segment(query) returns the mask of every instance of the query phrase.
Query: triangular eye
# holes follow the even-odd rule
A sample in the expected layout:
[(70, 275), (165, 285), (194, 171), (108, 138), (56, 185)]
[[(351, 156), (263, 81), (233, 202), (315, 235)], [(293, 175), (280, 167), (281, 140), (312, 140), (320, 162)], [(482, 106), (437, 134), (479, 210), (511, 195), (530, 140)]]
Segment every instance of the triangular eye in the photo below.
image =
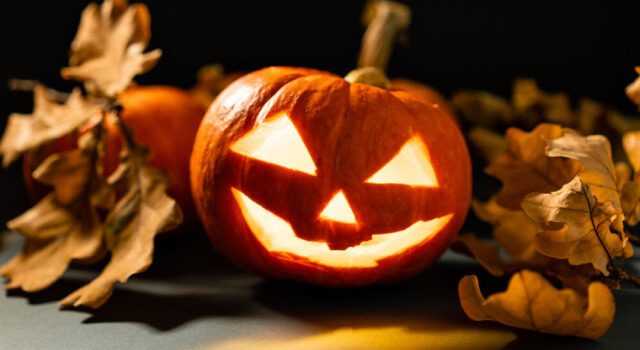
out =
[(336, 221), (346, 223), (350, 223), (354, 224), (357, 223), (355, 216), (349, 205), (343, 192), (341, 191), (334, 196), (320, 214), (320, 218), (328, 220)]
[(428, 151), (422, 140), (417, 136), (415, 136), (404, 144), (398, 154), (381, 169), (365, 182), (382, 184), (391, 183), (404, 184), (414, 186), (438, 187), (438, 182), (434, 170), (429, 159)]
[(317, 172), (315, 165), (295, 127), (286, 114), (281, 114), (266, 121), (234, 143), (231, 147), (233, 151), (250, 157), (256, 159), (313, 175)]

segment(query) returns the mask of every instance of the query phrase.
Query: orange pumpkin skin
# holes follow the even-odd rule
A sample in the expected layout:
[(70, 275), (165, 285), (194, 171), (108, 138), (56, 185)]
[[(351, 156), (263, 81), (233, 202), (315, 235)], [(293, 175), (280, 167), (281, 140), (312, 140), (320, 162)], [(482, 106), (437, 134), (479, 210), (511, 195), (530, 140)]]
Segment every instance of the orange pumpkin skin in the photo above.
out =
[(453, 108), (449, 102), (440, 92), (429, 86), (421, 83), (406, 79), (391, 79), (391, 89), (396, 90), (401, 90), (412, 91), (434, 103), (438, 104), (441, 110), (442, 110), (458, 123), (459, 122)]
[[(410, 91), (385, 90), (371, 86), (349, 82), (328, 73), (303, 68), (271, 67), (251, 73), (236, 81), (218, 96), (204, 117), (197, 135), (191, 159), (191, 186), (197, 211), (216, 249), (242, 268), (269, 278), (294, 280), (331, 287), (349, 287), (394, 282), (411, 277), (436, 261), (453, 241), (465, 218), (471, 199), (471, 163), (464, 139), (455, 123), (436, 106)], [(329, 265), (300, 256), (303, 252), (288, 252), (268, 250), (250, 227), (233, 189), (238, 190), (269, 211), (287, 220), (299, 238), (324, 243), (336, 250), (357, 246), (375, 235), (402, 230), (418, 221), (448, 215), (449, 221), (427, 239), (396, 253), (377, 260), (375, 266), (341, 266)], [(264, 121), (284, 112), (295, 127), (316, 167), (316, 177), (256, 159), (230, 150), (234, 143)], [(419, 188), (406, 185), (364, 183), (365, 179), (390, 160), (408, 138), (418, 134), (427, 148), (439, 186)], [(318, 220), (316, 216), (338, 190), (343, 191), (358, 220), (358, 230)]]
[[(169, 195), (177, 201), (183, 211), (186, 223), (194, 223), (197, 219), (191, 197), (189, 178), (189, 159), (197, 130), (204, 113), (202, 107), (189, 95), (183, 90), (168, 86), (141, 86), (130, 89), (118, 96), (123, 108), (121, 118), (135, 130), (135, 136), (138, 141), (148, 146), (152, 151), (151, 165), (157, 168), (168, 170), (172, 175), (173, 183), (168, 191)], [(107, 132), (107, 151), (103, 163), (105, 177), (111, 175), (119, 163), (119, 155), (122, 148), (122, 143), (115, 117), (107, 116), (105, 125)], [(25, 182), (31, 198), (41, 199), (50, 189), (34, 180), (31, 176), (33, 165), (27, 153), (23, 165)], [(63, 138), (53, 144), (51, 154), (76, 148), (76, 140)], [(80, 134), (87, 131), (81, 129)]]

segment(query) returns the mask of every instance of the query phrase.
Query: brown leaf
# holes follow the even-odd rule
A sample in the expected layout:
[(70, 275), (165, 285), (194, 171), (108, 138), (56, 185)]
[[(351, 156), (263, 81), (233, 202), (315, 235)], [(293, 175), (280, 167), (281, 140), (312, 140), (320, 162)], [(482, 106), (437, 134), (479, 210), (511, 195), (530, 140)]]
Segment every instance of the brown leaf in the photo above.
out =
[(452, 103), (457, 110), (459, 115), (467, 122), (473, 125), (489, 128), (495, 127), (499, 125), (511, 124), (514, 119), (512, 108), (507, 100), (487, 92), (479, 91), (470, 91), (464, 90), (456, 93), (452, 96)]
[(482, 156), (486, 162), (491, 162), (506, 150), (507, 144), (505, 137), (491, 130), (481, 127), (475, 127), (466, 134), (469, 141)]
[(170, 180), (167, 172), (152, 168), (147, 163), (150, 153), (147, 147), (135, 143), (131, 129), (123, 129), (128, 146), (123, 152), (120, 166), (108, 180), (120, 194), (120, 198), (107, 216), (105, 223), (107, 245), (111, 252), (111, 260), (100, 275), (90, 283), (63, 299), (60, 304), (66, 306), (87, 306), (96, 308), (105, 303), (112, 293), (115, 282), (125, 283), (131, 275), (146, 270), (152, 263), (155, 236), (159, 233), (175, 228), (182, 220), (182, 214), (175, 201), (165, 193)]
[(477, 239), (473, 233), (465, 233), (459, 235), (450, 248), (454, 251), (466, 255), (473, 258), (485, 268), (490, 273), (495, 276), (502, 276), (506, 274), (509, 264), (501, 257), (499, 247), (495, 244), (483, 242)]
[(63, 136), (71, 133), (91, 120), (99, 122), (99, 108), (91, 102), (84, 99), (79, 89), (74, 89), (65, 104), (58, 104), (50, 99), (45, 87), (39, 85), (34, 88), (34, 109), (32, 115), (26, 115), (14, 113), (10, 117), (0, 144), (0, 153), (3, 157), (3, 166), (7, 166), (25, 152), (34, 150), (43, 145), (58, 139)]
[(532, 271), (524, 270), (513, 275), (506, 291), (494, 294), (485, 299), (480, 290), (476, 275), (464, 276), (459, 283), (458, 290), (461, 305), (468, 317), (476, 321), (495, 321), (509, 326), (560, 335), (570, 335), (592, 339), (597, 339), (603, 336), (612, 324), (615, 312), (615, 304), (611, 292), (606, 285), (600, 282), (594, 282), (589, 285), (587, 296), (583, 295), (571, 289), (557, 289), (552, 285), (541, 275)]
[(621, 162), (617, 162), (614, 164), (617, 181), (618, 192), (624, 187), (624, 185), (630, 181), (632, 176), (633, 172), (631, 168), (627, 163)]
[(564, 129), (558, 125), (550, 124), (541, 124), (529, 133), (515, 128), (508, 129), (506, 134), (507, 144), (507, 150), (492, 161), (484, 172), (499, 178), (504, 184), (497, 197), (497, 203), (509, 209), (519, 209), (521, 200), (530, 192), (546, 192), (556, 190), (569, 181), (583, 168), (577, 161), (558, 158), (550, 158), (545, 154), (546, 140), (560, 137)]
[[(638, 77), (635, 81), (628, 86), (626, 88), (626, 93), (630, 100), (640, 107), (640, 77)], [(640, 73), (640, 67), (636, 67), (636, 71), (639, 75)]]
[(546, 93), (539, 89), (534, 79), (519, 79), (514, 82), (514, 86), (512, 94), (512, 102), (515, 113), (518, 119), (526, 122), (530, 125), (534, 125), (541, 121), (557, 123), (564, 125), (572, 125), (576, 118), (571, 109), (568, 97), (562, 93), (550, 94)]
[[(116, 24), (123, 19), (125, 14), (129, 9), (128, 1), (124, 0), (105, 0), (101, 6), (95, 3), (90, 4), (83, 10), (79, 26), (75, 37), (71, 45), (70, 51), (69, 64), (72, 66), (77, 66), (88, 60), (104, 55), (109, 48), (107, 44)], [(134, 26), (133, 32), (130, 36), (127, 44), (140, 43), (147, 45), (150, 39), (151, 34), (150, 29), (150, 15), (147, 7), (143, 4), (133, 4), (130, 9), (134, 12), (133, 18)]]
[[(558, 259), (543, 255), (538, 252), (534, 243), (539, 230), (539, 225), (534, 221), (522, 210), (511, 210), (504, 208), (497, 204), (494, 197), (490, 201), (483, 203), (473, 200), (472, 208), (479, 219), (492, 224), (494, 238), (498, 244), (489, 243), (478, 240), (473, 234), (463, 234), (458, 237), (451, 248), (455, 251), (473, 257), (494, 276), (508, 275), (523, 269), (528, 269), (537, 271), (559, 279), (564, 287), (572, 288), (579, 291), (585, 291), (593, 277), (600, 274), (591, 264), (587, 264), (576, 266), (572, 265), (565, 259)], [(500, 251), (504, 251), (509, 259), (502, 255)]]
[(101, 223), (98, 215), (89, 204), (86, 197), (69, 205), (62, 205), (55, 200), (55, 194), (51, 193), (35, 206), (17, 218), (8, 223), (9, 228), (27, 236), (27, 240), (21, 252), (0, 269), (0, 275), (12, 280), (4, 286), (5, 290), (21, 288), (28, 292), (34, 292), (46, 288), (55, 282), (64, 272), (73, 260), (82, 259), (88, 259), (100, 254), (103, 242)]
[[(473, 200), (472, 208), (479, 219), (492, 224), (493, 228), (493, 236), (497, 244), (488, 243), (480, 241), (472, 234), (463, 234), (458, 237), (452, 246), (454, 250), (473, 257), (493, 275), (498, 276), (509, 274), (522, 269), (529, 269), (546, 273), (560, 279), (565, 287), (571, 286), (577, 288), (582, 287), (596, 274), (594, 269), (589, 267), (573, 267), (566, 260), (556, 259), (540, 254), (534, 244), (540, 226), (521, 210), (511, 210), (501, 207), (493, 197), (490, 201), (483, 203)], [(509, 259), (504, 258), (500, 251), (504, 252)]]
[(504, 208), (498, 204), (495, 197), (487, 202), (482, 203), (476, 200), (472, 201), (472, 208), (477, 217), (481, 220), (492, 224), (493, 228), (493, 236), (496, 241), (506, 252), (510, 257), (518, 259), (525, 259), (531, 256), (532, 252), (536, 251), (531, 247), (539, 228), (538, 224), (530, 218), (521, 210), (512, 210)]
[(239, 78), (246, 74), (246, 72), (239, 72), (225, 73), (223, 66), (219, 64), (211, 64), (200, 68), (197, 74), (197, 83), (189, 92), (191, 96), (195, 98), (205, 111), (207, 110), (217, 95), (233, 82)]
[(623, 147), (629, 161), (633, 167), (634, 173), (638, 173), (640, 170), (640, 131), (632, 131), (624, 134), (622, 139)]
[(624, 213), (626, 222), (631, 226), (635, 226), (640, 220), (640, 178), (636, 177), (633, 182), (626, 182), (620, 191), (620, 200), (623, 213)]
[(140, 4), (129, 6), (126, 1), (111, 1), (107, 0), (100, 6), (92, 4), (87, 7), (83, 13), (77, 34), (72, 44), (70, 60), (70, 66), (61, 70), (62, 78), (84, 81), (88, 90), (104, 96), (113, 96), (127, 89), (135, 76), (144, 73), (152, 68), (157, 62), (161, 55), (160, 49), (143, 54), (150, 36), (150, 19), (146, 5)]
[(617, 111), (609, 109), (607, 114), (605, 115), (605, 119), (607, 124), (612, 130), (616, 135), (623, 135), (624, 133), (640, 129), (640, 119), (634, 116), (630, 116), (624, 115)]
[[(551, 193), (532, 193), (523, 200), (522, 207), (527, 214), (543, 228), (536, 237), (535, 244), (538, 251), (545, 255), (560, 259), (568, 259), (569, 263), (576, 265), (590, 263), (605, 275), (608, 275), (607, 265), (609, 261), (607, 252), (600, 242), (602, 239), (611, 257), (632, 255), (632, 250), (623, 248), (622, 241), (618, 235), (612, 233), (609, 228), (616, 219), (619, 213), (610, 202), (598, 202), (588, 187), (582, 181), (579, 175), (559, 190)], [(598, 228), (597, 235), (594, 225)]]
[(591, 134), (596, 132), (596, 127), (602, 118), (606, 118), (611, 111), (600, 104), (594, 101), (587, 99), (581, 99), (578, 106), (576, 125), (578, 131), (583, 134)]
[(54, 154), (46, 158), (38, 168), (33, 173), (34, 179), (46, 184), (51, 185), (54, 189), (56, 200), (63, 205), (69, 204), (75, 200), (84, 190), (92, 168), (91, 158), (86, 153), (78, 149), (60, 154)]
[(622, 141), (624, 150), (628, 159), (632, 166), (634, 175), (631, 181), (629, 181), (631, 177), (630, 170), (621, 174), (622, 165), (616, 164), (616, 172), (617, 172), (621, 206), (626, 220), (629, 225), (634, 226), (640, 221), (640, 135), (640, 131), (635, 131), (624, 133)]
[(105, 203), (105, 193), (109, 192), (98, 173), (89, 170), (86, 165), (95, 160), (95, 144), (81, 150), (74, 150), (50, 156), (35, 172), (54, 186), (54, 190), (28, 211), (8, 223), (8, 227), (26, 236), (27, 240), (21, 252), (0, 269), (0, 274), (10, 279), (9, 283), (5, 285), (5, 289), (21, 288), (28, 292), (41, 290), (51, 285), (62, 275), (72, 261), (98, 258), (103, 252), (103, 231), (99, 214), (96, 209), (97, 205)]
[[(546, 154), (550, 157), (564, 157), (576, 160), (584, 166), (585, 170), (579, 174), (582, 181), (589, 186), (589, 190), (597, 197), (599, 202), (611, 202), (616, 209), (621, 210), (621, 206), (618, 191), (618, 182), (611, 154), (611, 147), (607, 138), (601, 135), (592, 135), (584, 137), (570, 130), (563, 132), (561, 137), (553, 140), (549, 140)], [(615, 226), (618, 231), (622, 231), (622, 221), (625, 217), (621, 211)]]

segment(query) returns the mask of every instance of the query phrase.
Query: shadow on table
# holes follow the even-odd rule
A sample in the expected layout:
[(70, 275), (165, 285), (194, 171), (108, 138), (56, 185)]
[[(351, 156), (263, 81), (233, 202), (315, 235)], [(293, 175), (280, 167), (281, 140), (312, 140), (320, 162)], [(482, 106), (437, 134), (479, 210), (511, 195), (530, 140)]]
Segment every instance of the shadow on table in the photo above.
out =
[[(208, 294), (157, 294), (150, 291), (124, 290), (119, 288), (105, 305), (98, 309), (93, 309), (85, 307), (63, 308), (62, 311), (83, 312), (91, 316), (82, 322), (89, 324), (96, 323), (129, 322), (143, 323), (160, 331), (166, 331), (171, 330), (193, 320), (204, 317), (235, 317), (247, 314), (244, 300), (228, 293)], [(31, 294), (20, 292), (10, 292), (14, 296), (24, 296), (33, 304), (58, 301), (84, 284), (80, 281), (62, 280), (48, 290)]]
[[(86, 313), (90, 315), (83, 323), (126, 322), (136, 322), (146, 324), (160, 331), (171, 330), (193, 320), (204, 317), (234, 317), (248, 314), (247, 305), (248, 293), (239, 292), (239, 287), (228, 285), (239, 278), (256, 279), (242, 273), (220, 256), (212, 253), (211, 245), (206, 237), (195, 237), (178, 237), (168, 242), (160, 242), (156, 254), (154, 263), (148, 271), (134, 277), (126, 284), (117, 284), (113, 294), (106, 304), (96, 310), (84, 307), (62, 309), (66, 311)], [(31, 293), (20, 291), (9, 291), (8, 296), (26, 298), (30, 304), (37, 304), (57, 302), (95, 278), (100, 272), (105, 262), (97, 266), (85, 267), (73, 267), (58, 281), (50, 287), (42, 291)]]

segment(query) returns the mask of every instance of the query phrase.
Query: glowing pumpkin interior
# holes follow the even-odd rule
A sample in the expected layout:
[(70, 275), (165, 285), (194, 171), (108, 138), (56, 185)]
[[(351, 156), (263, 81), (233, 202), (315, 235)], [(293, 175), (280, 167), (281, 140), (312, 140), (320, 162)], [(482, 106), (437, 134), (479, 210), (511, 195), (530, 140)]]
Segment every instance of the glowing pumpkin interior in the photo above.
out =
[[(427, 241), (430, 237), (441, 230), (452, 218), (453, 214), (446, 215), (426, 221), (418, 221), (402, 231), (374, 234), (371, 239), (358, 245), (341, 250), (330, 249), (328, 243), (311, 241), (299, 238), (289, 223), (257, 203), (239, 189), (233, 187), (231, 190), (248, 226), (259, 241), (268, 251), (277, 252), (300, 256), (312, 262), (333, 267), (375, 267), (379, 260), (395, 255), (409, 248)], [(312, 175), (316, 175), (316, 166), (296, 128), (286, 114), (281, 114), (263, 122), (232, 145), (231, 151), (278, 166)], [(380, 184), (402, 184), (411, 186), (438, 187), (438, 181), (430, 161), (428, 150), (419, 136), (415, 135), (405, 142), (392, 159), (369, 178), (365, 182)], [(318, 219), (358, 226), (358, 221), (343, 191), (338, 191), (318, 214)]]

